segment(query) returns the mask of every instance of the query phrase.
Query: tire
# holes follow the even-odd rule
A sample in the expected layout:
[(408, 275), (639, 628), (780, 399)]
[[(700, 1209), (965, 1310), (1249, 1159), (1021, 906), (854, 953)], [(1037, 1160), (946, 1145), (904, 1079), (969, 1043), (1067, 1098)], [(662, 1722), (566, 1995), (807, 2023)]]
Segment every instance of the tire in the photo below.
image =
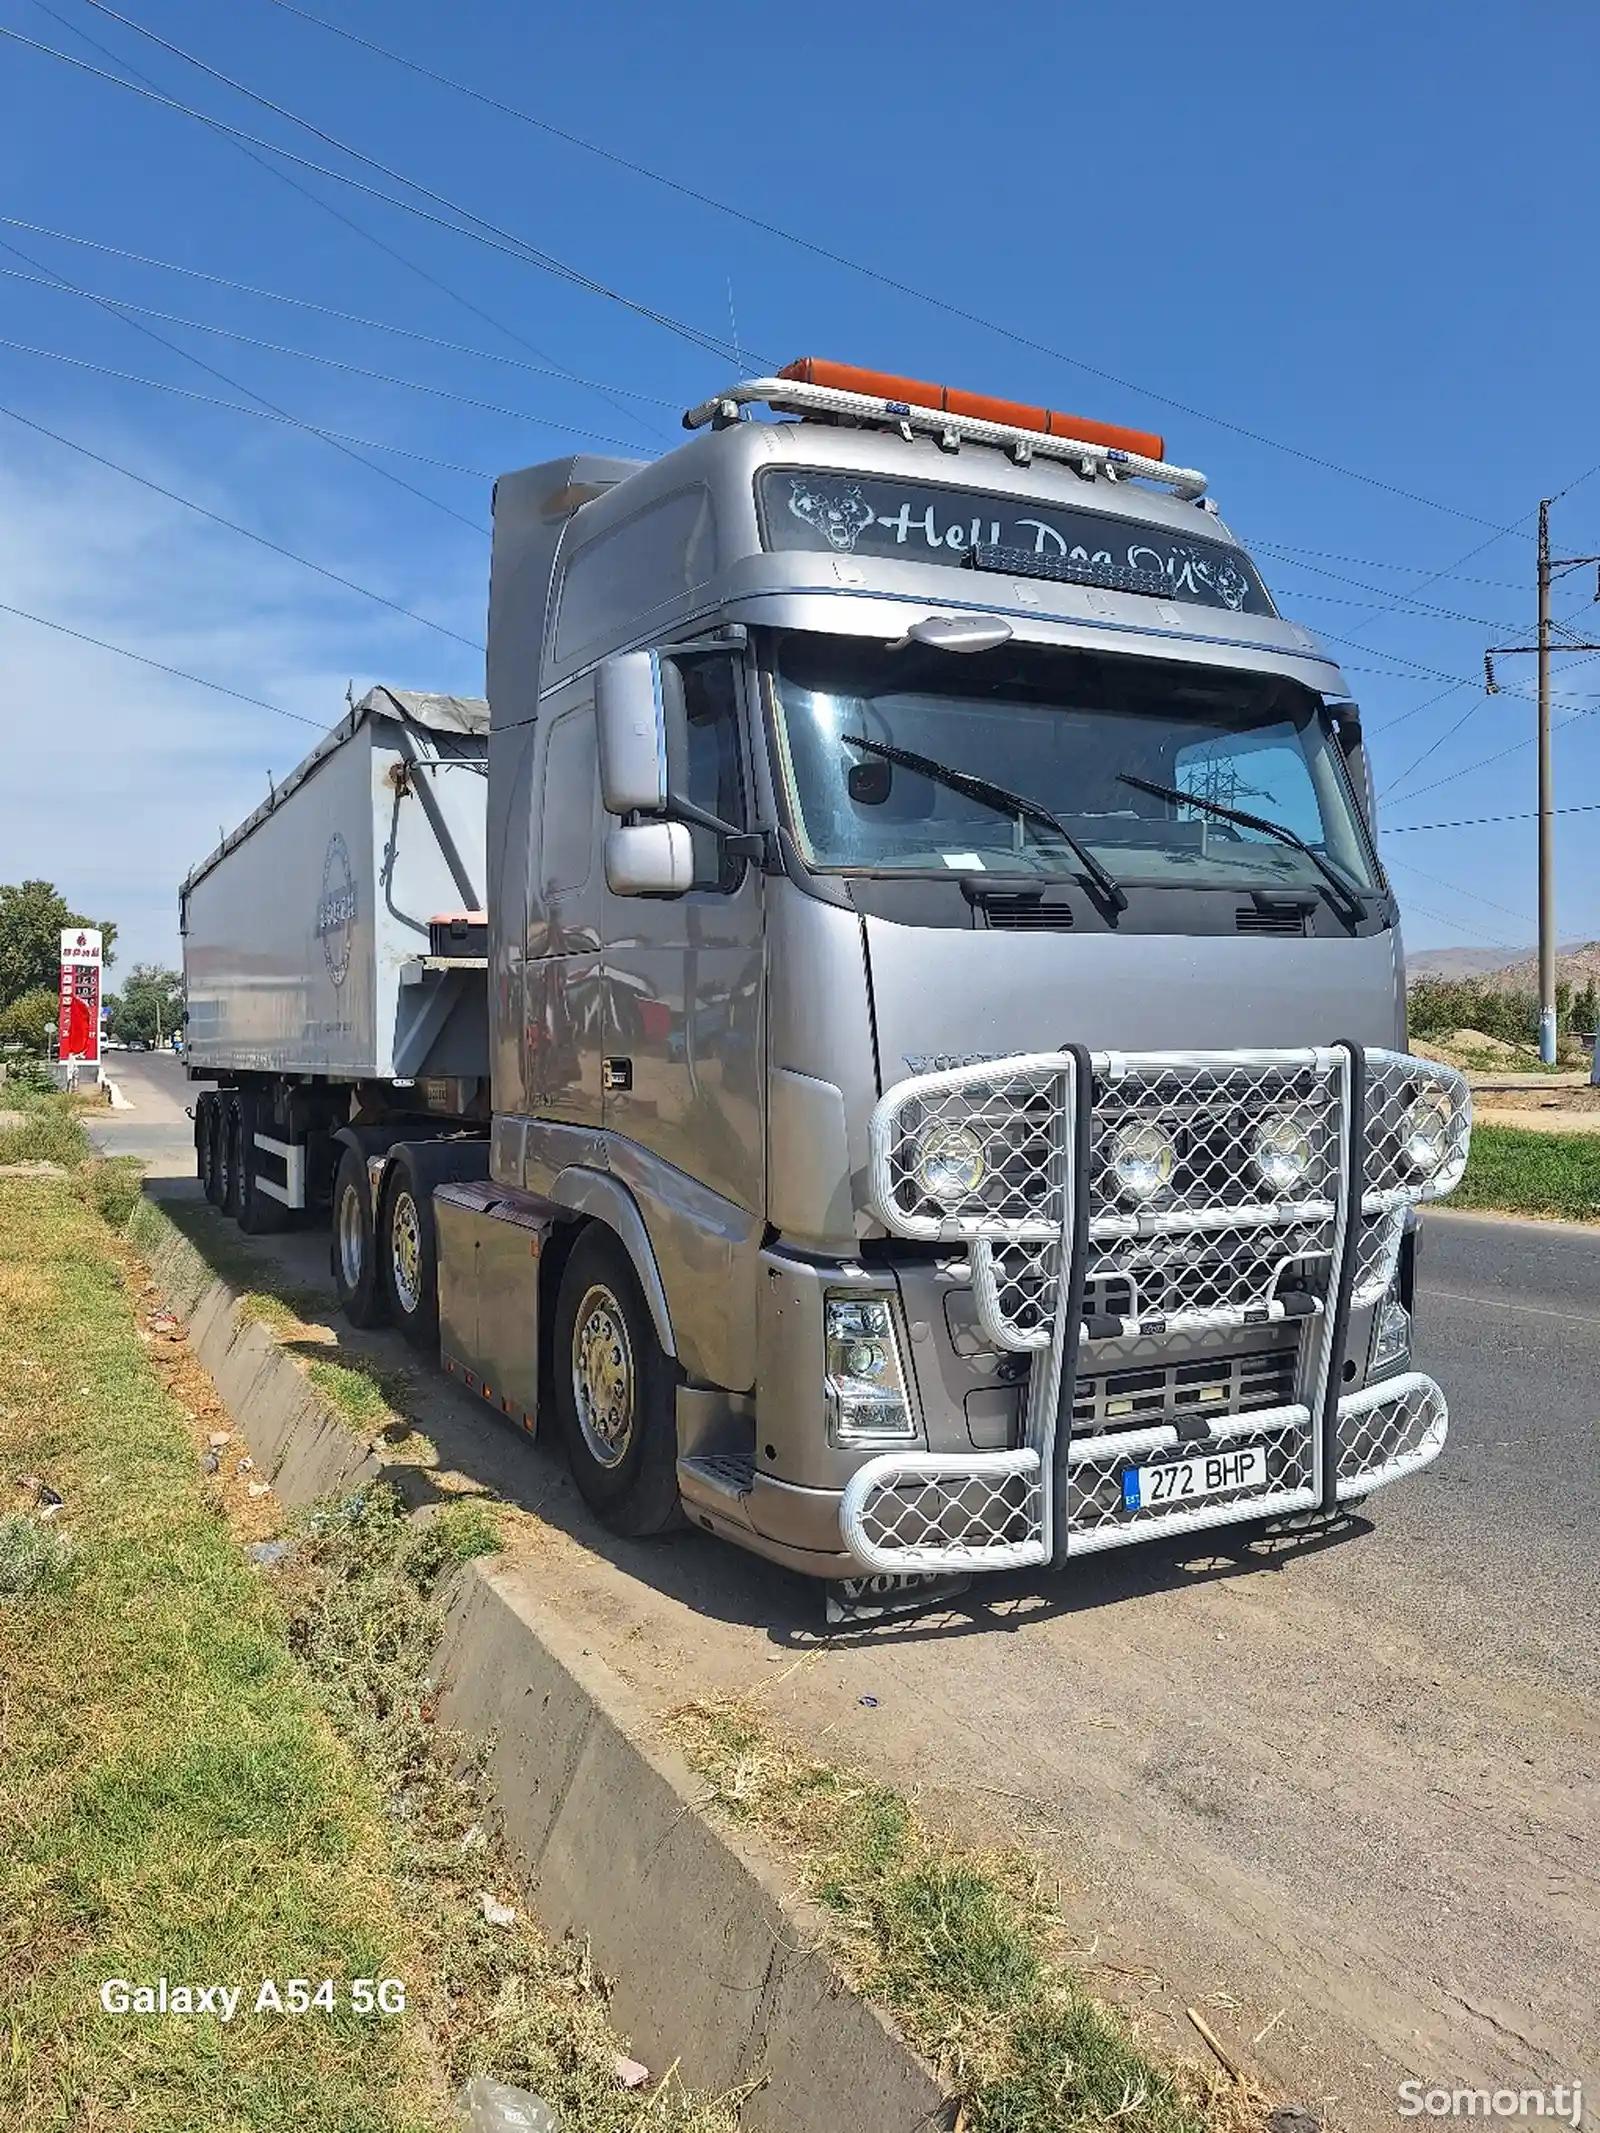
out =
[(399, 1149), (387, 1170), (378, 1227), (380, 1264), (390, 1320), (411, 1344), (425, 1353), (437, 1349), (439, 1304), (437, 1234), (432, 1201), (433, 1178), (429, 1176), (428, 1150)]
[(682, 1523), (676, 1476), (676, 1367), (660, 1346), (637, 1276), (619, 1240), (597, 1223), (580, 1235), (564, 1270), (556, 1307), (553, 1344), (554, 1400), (575, 1481), (582, 1496), (612, 1533), (635, 1538), (658, 1534)]
[(388, 1317), (386, 1293), (379, 1279), (370, 1183), (364, 1154), (346, 1145), (342, 1150), (334, 1183), (331, 1264), (339, 1304), (350, 1324), (366, 1330), (384, 1325)]
[(249, 1235), (277, 1234), (288, 1227), (292, 1211), (270, 1195), (260, 1191), (256, 1182), (256, 1153), (254, 1139), (261, 1110), (259, 1098), (246, 1092), (237, 1099), (239, 1166), (238, 1198), (240, 1228)]
[(218, 1099), (218, 1128), (216, 1138), (218, 1207), (225, 1216), (237, 1220), (240, 1209), (239, 1189), (241, 1156), (239, 1104), (237, 1096), (231, 1093)]

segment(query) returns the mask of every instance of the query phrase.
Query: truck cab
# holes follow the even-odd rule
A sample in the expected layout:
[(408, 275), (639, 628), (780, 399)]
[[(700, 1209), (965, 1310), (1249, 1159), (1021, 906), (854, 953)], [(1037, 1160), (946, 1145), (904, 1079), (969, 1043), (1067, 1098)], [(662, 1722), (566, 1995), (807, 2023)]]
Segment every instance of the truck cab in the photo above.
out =
[(1446, 1403), (1409, 1358), (1415, 1208), (1459, 1179), (1471, 1120), (1460, 1078), (1406, 1054), (1399, 916), (1377, 849), (1359, 716), (1335, 663), (1275, 602), (1192, 471), (1166, 462), (1161, 439), (808, 359), (689, 411), (690, 441), (652, 464), (578, 456), (504, 475), (496, 486), (488, 654), (488, 1175), (435, 1194), (444, 1360), (510, 1413), (552, 1396), (584, 1495), (620, 1532), (649, 1532), (683, 1517), (794, 1568), (829, 1578), (1006, 1569), (1241, 1519), (1323, 1516), (1438, 1455)]

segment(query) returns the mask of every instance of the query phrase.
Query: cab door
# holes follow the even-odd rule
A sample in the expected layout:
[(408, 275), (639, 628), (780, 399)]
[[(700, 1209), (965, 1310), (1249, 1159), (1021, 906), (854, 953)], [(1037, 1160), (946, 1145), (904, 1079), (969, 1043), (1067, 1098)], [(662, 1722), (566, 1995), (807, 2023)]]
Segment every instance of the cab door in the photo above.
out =
[(540, 714), (532, 787), (533, 832), (529, 854), (527, 947), (523, 981), (523, 1070), (529, 1114), (535, 1118), (598, 1128), (602, 1121), (601, 1084), (602, 1029), (600, 816), (593, 688), (585, 684), (559, 693)]
[[(764, 1201), (762, 881), (758, 867), (729, 853), (714, 833), (694, 828), (694, 886), (680, 898), (617, 897), (602, 891), (605, 974), (604, 1118), (607, 1129), (630, 1146), (640, 1171), (667, 1164), (725, 1203), (759, 1227)], [(676, 655), (671, 663), (682, 686), (667, 690), (667, 751), (670, 790), (743, 829), (747, 825), (750, 782), (745, 746), (745, 668), (737, 655), (721, 651)]]

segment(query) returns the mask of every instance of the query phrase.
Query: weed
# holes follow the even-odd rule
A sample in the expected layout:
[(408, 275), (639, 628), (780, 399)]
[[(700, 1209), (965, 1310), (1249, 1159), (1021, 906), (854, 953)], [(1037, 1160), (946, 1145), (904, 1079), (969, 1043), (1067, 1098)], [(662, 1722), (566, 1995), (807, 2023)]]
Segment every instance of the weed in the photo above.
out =
[(722, 1810), (778, 1839), (796, 1863), (802, 1888), (820, 1905), (835, 1952), (863, 1989), (883, 2002), (961, 2097), (963, 2121), (975, 2133), (1057, 2133), (1061, 2127), (1096, 2128), (1119, 2122), (1131, 2133), (1198, 2133), (1221, 2117), (1243, 2123), (1252, 2115), (1238, 2094), (1220, 2103), (1218, 2089), (1185, 2069), (1163, 2070), (1142, 2051), (1125, 2020), (1093, 1997), (1084, 1981), (1056, 1957), (1061, 1925), (1034, 1864), (1017, 1852), (974, 1853), (930, 1833), (902, 1795), (856, 1774), (819, 1763), (771, 1732), (749, 1702), (717, 1700), (682, 1707), (667, 1723)]
[(20, 1599), (58, 1581), (70, 1558), (70, 1545), (64, 1535), (25, 1513), (12, 1513), (0, 1518), (0, 1601)]

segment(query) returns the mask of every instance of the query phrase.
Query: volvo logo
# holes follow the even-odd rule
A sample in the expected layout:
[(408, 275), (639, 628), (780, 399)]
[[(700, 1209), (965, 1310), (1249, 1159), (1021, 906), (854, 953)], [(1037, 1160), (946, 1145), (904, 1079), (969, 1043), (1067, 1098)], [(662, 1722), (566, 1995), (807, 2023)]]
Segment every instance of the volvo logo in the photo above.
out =
[(329, 841), (323, 866), (321, 891), (314, 930), (321, 941), (329, 977), (336, 988), (343, 985), (348, 972), (357, 906), (356, 885), (343, 835), (336, 831)]

